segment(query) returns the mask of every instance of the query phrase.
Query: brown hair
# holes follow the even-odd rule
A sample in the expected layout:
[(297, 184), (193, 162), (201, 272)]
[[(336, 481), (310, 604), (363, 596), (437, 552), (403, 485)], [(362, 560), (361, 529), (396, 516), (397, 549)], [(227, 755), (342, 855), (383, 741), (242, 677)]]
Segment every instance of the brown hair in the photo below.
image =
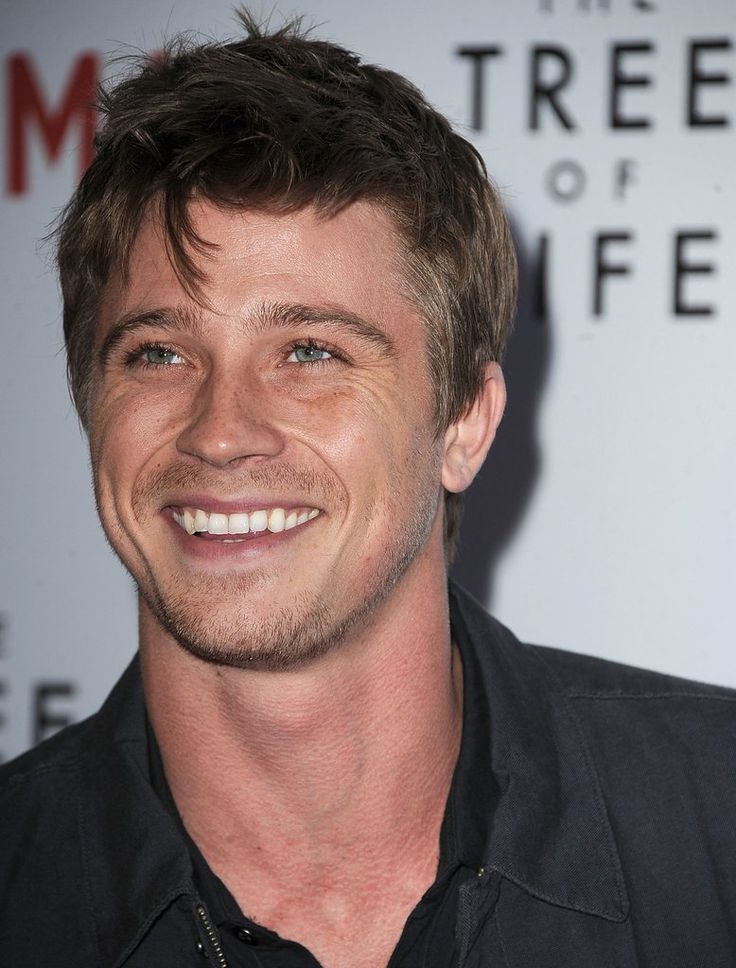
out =
[[(310, 204), (327, 216), (360, 198), (386, 207), (406, 245), (406, 262), (427, 326), (427, 361), (436, 389), (436, 424), (439, 433), (466, 410), (481, 390), (484, 363), (501, 359), (515, 305), (516, 287), (515, 255), (503, 209), (479, 155), (403, 76), (366, 63), (342, 46), (310, 38), (298, 20), (269, 33), (246, 12), (239, 13), (247, 37), (227, 43), (197, 43), (186, 37), (175, 38), (158, 56), (138, 59), (133, 74), (98, 97), (103, 122), (96, 140), (96, 155), (63, 213), (58, 230), (58, 255), (70, 389), (83, 425), (87, 425), (96, 316), (101, 291), (113, 272), (126, 273), (129, 253), (145, 212), (159, 204), (172, 263), (186, 286), (195, 291), (204, 276), (194, 257), (208, 247), (192, 228), (188, 205), (195, 195), (224, 207), (261, 207), (286, 212)], [(461, 496), (445, 494), (445, 537), (449, 558), (460, 526)]]

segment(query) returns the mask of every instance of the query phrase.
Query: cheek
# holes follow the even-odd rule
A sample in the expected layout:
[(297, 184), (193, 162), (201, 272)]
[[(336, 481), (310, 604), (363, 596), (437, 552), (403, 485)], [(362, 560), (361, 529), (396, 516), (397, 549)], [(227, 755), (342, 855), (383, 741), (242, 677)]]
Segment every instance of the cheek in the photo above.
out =
[(139, 394), (128, 393), (110, 393), (95, 403), (90, 429), (90, 450), (95, 477), (109, 481), (112, 487), (126, 482), (175, 435), (178, 421), (185, 405), (176, 394), (168, 393), (146, 394), (145, 399)]
[(363, 465), (378, 457), (377, 451), (382, 449), (397, 431), (398, 416), (395, 406), (389, 406), (381, 394), (347, 392), (337, 389), (321, 395), (307, 404), (293, 407), (287, 419), (291, 428), (298, 434), (309, 440), (311, 446), (325, 454), (329, 454), (339, 464), (347, 460), (358, 459)]
[(348, 395), (337, 392), (322, 396), (317, 406), (302, 414), (300, 433), (307, 444), (331, 469), (341, 480), (351, 499), (375, 509), (383, 505), (395, 507), (426, 499), (429, 494), (439, 488), (442, 459), (441, 441), (435, 439), (429, 406), (424, 413), (416, 408), (416, 403), (383, 394)]
[(353, 370), (345, 376), (339, 373), (332, 378), (306, 388), (292, 388), (278, 397), (291, 424), (324, 433), (329, 436), (374, 435), (385, 437), (393, 435), (410, 420), (423, 415), (423, 408), (417, 405), (422, 396), (422, 388), (412, 385), (411, 375), (406, 379), (389, 367), (365, 368), (364, 373)]

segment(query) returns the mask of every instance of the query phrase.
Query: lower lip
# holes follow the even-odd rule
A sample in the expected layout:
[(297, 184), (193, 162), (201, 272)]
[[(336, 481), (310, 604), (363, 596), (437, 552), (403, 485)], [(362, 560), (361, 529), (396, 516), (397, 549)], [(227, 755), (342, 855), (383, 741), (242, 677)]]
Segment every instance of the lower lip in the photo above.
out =
[(244, 535), (211, 535), (207, 532), (190, 535), (175, 522), (168, 511), (163, 513), (180, 547), (188, 555), (202, 560), (221, 561), (245, 560), (277, 550), (318, 520), (318, 516), (302, 524), (280, 532), (263, 531)]

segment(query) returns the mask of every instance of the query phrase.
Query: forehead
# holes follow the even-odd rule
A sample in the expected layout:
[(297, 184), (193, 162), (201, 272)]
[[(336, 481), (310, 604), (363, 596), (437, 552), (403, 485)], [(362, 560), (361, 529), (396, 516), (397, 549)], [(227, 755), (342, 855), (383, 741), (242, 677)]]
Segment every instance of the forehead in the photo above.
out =
[(190, 215), (195, 234), (207, 244), (202, 253), (188, 249), (203, 277), (195, 300), (172, 264), (161, 221), (153, 212), (146, 217), (131, 249), (126, 277), (114, 276), (104, 290), (100, 308), (100, 336), (124, 313), (191, 303), (201, 312), (245, 320), (263, 303), (276, 302), (329, 307), (357, 314), (384, 328), (404, 343), (423, 339), (423, 323), (409, 283), (405, 247), (387, 211), (369, 202), (356, 202), (327, 218), (311, 207), (285, 214), (256, 210), (225, 210), (203, 201), (191, 205)]

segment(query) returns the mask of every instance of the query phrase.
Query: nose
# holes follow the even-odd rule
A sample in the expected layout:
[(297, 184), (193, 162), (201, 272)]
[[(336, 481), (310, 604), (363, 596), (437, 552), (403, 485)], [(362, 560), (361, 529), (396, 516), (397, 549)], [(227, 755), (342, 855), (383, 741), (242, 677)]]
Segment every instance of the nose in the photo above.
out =
[(247, 383), (242, 374), (225, 375), (213, 372), (199, 389), (192, 403), (191, 412), (177, 439), (178, 450), (214, 466), (222, 467), (247, 458), (266, 458), (278, 455), (283, 449), (283, 437), (272, 418), (265, 388)]

